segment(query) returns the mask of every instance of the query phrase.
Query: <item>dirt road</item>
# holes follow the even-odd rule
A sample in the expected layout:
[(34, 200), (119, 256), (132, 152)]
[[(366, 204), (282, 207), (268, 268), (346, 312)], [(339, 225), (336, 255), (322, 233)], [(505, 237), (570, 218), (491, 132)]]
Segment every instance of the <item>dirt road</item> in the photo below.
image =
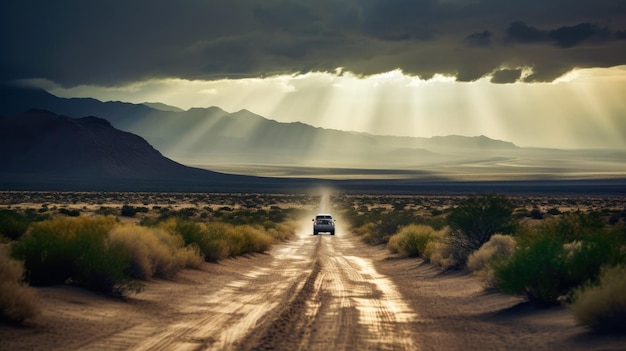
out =
[(338, 230), (335, 236), (325, 235), (313, 236), (304, 229), (295, 240), (275, 246), (268, 254), (227, 260), (219, 264), (204, 264), (200, 270), (185, 270), (173, 281), (160, 280), (148, 283), (145, 291), (124, 301), (109, 299), (73, 287), (41, 288), (43, 315), (28, 328), (0, 327), (0, 350), (463, 350), (587, 349), (599, 347), (618, 350), (626, 345), (625, 339), (600, 339), (586, 335), (564, 309), (539, 311), (516, 307), (520, 299), (486, 292), (467, 274), (442, 274), (417, 260), (391, 259), (385, 248), (372, 248), (360, 242), (358, 238)]
[(298, 349), (305, 350), (365, 350), (369, 349), (400, 350), (414, 349), (414, 338), (407, 323), (418, 317), (406, 303), (390, 281), (377, 273), (371, 259), (362, 256), (354, 244), (354, 239), (341, 234), (312, 236), (306, 232), (296, 240), (275, 248), (261, 265), (253, 266), (218, 290), (196, 298), (183, 309), (184, 318), (161, 323), (150, 322), (85, 346), (85, 349), (109, 349), (112, 343), (122, 349), (145, 350), (211, 350), (237, 349), (282, 350)]

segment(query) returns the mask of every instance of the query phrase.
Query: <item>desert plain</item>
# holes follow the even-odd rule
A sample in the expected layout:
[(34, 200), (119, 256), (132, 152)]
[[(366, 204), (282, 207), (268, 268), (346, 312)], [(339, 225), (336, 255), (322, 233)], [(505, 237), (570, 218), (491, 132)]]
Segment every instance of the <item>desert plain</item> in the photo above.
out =
[[(511, 296), (485, 287), (466, 269), (444, 271), (418, 258), (406, 258), (390, 252), (384, 245), (368, 245), (351, 232), (351, 227), (340, 215), (347, 208), (385, 209), (390, 212), (399, 207), (427, 215), (444, 212), (458, 201), (458, 196), (321, 194), (315, 192), (303, 194), (111, 193), (20, 192), (1, 192), (0, 209), (57, 213), (62, 209), (77, 216), (114, 215), (119, 221), (140, 222), (165, 210), (186, 212), (191, 219), (202, 221), (203, 213), (223, 210), (288, 208), (297, 213), (299, 226), (293, 238), (273, 245), (267, 252), (203, 263), (196, 269), (186, 269), (169, 279), (152, 279), (144, 283), (142, 291), (122, 298), (115, 298), (69, 285), (35, 287), (42, 313), (20, 326), (0, 323), (0, 349), (5, 350), (530, 350), (626, 350), (626, 335), (598, 334), (577, 323), (565, 306), (536, 307), (521, 296)], [(618, 196), (521, 196), (510, 196), (520, 210), (597, 211), (609, 215), (626, 210), (626, 198)], [(317, 211), (337, 214), (337, 235), (312, 235), (311, 219)], [(120, 216), (123, 205), (147, 209), (132, 216)], [(538, 220), (520, 216), (521, 221), (530, 222)]]

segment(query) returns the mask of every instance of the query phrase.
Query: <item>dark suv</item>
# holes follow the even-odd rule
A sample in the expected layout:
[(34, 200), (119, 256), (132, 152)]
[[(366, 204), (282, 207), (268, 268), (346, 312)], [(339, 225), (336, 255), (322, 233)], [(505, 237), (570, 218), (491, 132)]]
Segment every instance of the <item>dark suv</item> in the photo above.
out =
[(314, 222), (313, 227), (313, 234), (316, 235), (321, 232), (327, 232), (331, 234), (331, 235), (335, 235), (335, 221), (330, 214), (318, 214), (313, 221)]

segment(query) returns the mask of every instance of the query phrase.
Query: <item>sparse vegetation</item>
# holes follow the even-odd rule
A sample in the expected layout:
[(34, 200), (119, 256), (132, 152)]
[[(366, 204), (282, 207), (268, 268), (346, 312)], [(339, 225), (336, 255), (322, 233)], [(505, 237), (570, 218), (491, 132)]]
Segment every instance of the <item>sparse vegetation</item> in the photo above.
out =
[(10, 257), (10, 250), (8, 246), (0, 244), (0, 318), (12, 322), (20, 323), (26, 320), (37, 316), (40, 312), (37, 295), (34, 290), (26, 285), (23, 281), (24, 268), (21, 262), (15, 260)]
[(285, 223), (266, 229), (261, 226), (243, 225), (234, 225), (222, 222), (199, 223), (177, 218), (171, 218), (157, 225), (171, 233), (177, 233), (182, 237), (185, 244), (197, 247), (206, 261), (215, 262), (225, 258), (243, 255), (251, 253), (261, 253), (267, 251), (273, 243), (291, 237), (294, 233), (294, 227)]
[[(19, 239), (13, 243), (13, 256), (24, 261), (28, 281), (35, 285), (45, 285), (69, 283), (95, 290), (120, 295), (139, 290), (140, 286), (135, 280), (143, 280), (155, 277), (171, 277), (184, 267), (196, 267), (205, 260), (214, 262), (224, 258), (266, 251), (276, 242), (287, 239), (295, 233), (295, 225), (287, 221), (278, 223), (271, 219), (289, 219), (295, 212), (275, 206), (268, 211), (262, 209), (246, 210), (224, 209), (222, 215), (214, 216), (218, 211), (190, 208), (163, 211), (160, 207), (157, 218), (143, 217), (142, 225), (119, 223), (114, 216), (61, 216), (37, 222), (9, 221), (3, 228), (12, 229), (9, 239)], [(135, 216), (139, 213), (148, 214), (149, 208), (124, 205), (118, 214), (122, 216)], [(10, 223), (29, 223), (19, 227)], [(106, 207), (103, 212), (110, 213), (112, 208)], [(23, 218), (14, 216), (5, 218)]]
[(180, 270), (188, 267), (195, 268), (199, 266), (203, 260), (196, 246), (185, 246), (181, 237), (175, 234), (171, 234), (160, 228), (149, 228), (131, 224), (115, 226), (109, 233), (109, 240), (113, 243), (118, 243), (127, 250), (131, 258), (131, 274), (133, 278), (145, 280), (155, 277), (172, 277)]
[(516, 240), (512, 236), (508, 235), (494, 234), (488, 242), (484, 244), (481, 248), (470, 255), (467, 263), (468, 267), (472, 272), (483, 284), (487, 288), (497, 288), (499, 284), (496, 278), (493, 266), (505, 261), (511, 257), (515, 251), (517, 244)]
[(35, 213), (31, 211), (24, 211), (24, 213), (7, 209), (2, 209), (0, 212), (0, 237), (4, 237), (13, 240), (19, 239), (27, 230), (31, 223), (49, 218), (48, 216)]
[(573, 302), (568, 305), (575, 318), (580, 324), (584, 325), (597, 332), (626, 332), (626, 324), (623, 323), (626, 318), (626, 265), (619, 265), (611, 267), (607, 266), (603, 268), (597, 284), (587, 284), (575, 290), (573, 296)]
[(130, 279), (128, 268), (131, 261), (130, 257), (126, 250), (118, 243), (111, 242), (107, 237), (108, 233), (115, 225), (115, 217), (97, 217), (93, 218), (81, 217), (59, 217), (33, 224), (30, 231), (14, 244), (13, 254), (17, 258), (24, 261), (28, 280), (35, 285), (47, 285), (64, 283), (68, 282), (87, 287), (94, 290), (117, 294), (121, 294), (134, 289)]
[(481, 195), (471, 196), (461, 201), (458, 206), (452, 209), (447, 217), (447, 222), (450, 227), (450, 240), (449, 244), (454, 248), (456, 259), (459, 264), (464, 264), (471, 253), (477, 250), (484, 244), (490, 240), (491, 236), (497, 233), (507, 234), (515, 232), (515, 223), (512, 216), (514, 205), (508, 198), (500, 195), (487, 194)]
[(399, 232), (391, 237), (387, 246), (392, 252), (396, 252), (404, 256), (413, 257), (423, 257), (429, 242), (437, 235), (432, 227), (423, 225), (417, 225), (411, 224), (400, 229)]
[[(197, 266), (202, 260), (213, 262), (229, 257), (267, 251), (273, 243), (290, 238), (297, 227), (292, 221), (308, 211), (307, 204), (316, 203), (317, 198), (306, 195), (289, 195), (223, 194), (176, 194), (126, 193), (99, 194), (81, 193), (61, 203), (52, 193), (27, 193), (28, 204), (45, 204), (34, 207), (7, 206), (0, 210), (0, 231), (4, 242), (12, 242), (14, 256), (25, 261), (26, 277), (33, 284), (70, 283), (116, 294), (132, 292), (140, 287), (135, 280), (172, 276), (180, 268)], [(622, 199), (590, 198), (508, 198), (496, 195), (420, 197), (414, 196), (338, 195), (333, 200), (334, 211), (345, 208), (340, 215), (364, 241), (374, 245), (383, 244), (403, 255), (418, 257), (444, 269), (466, 265), (489, 287), (493, 287), (543, 303), (554, 303), (572, 298), (574, 289), (598, 283), (600, 268), (625, 263), (626, 237), (623, 220), (626, 216)], [(14, 193), (2, 193), (4, 203), (17, 203)], [(114, 216), (121, 221), (137, 224), (121, 224)]]
[(626, 262), (626, 236), (623, 228), (619, 230), (609, 230), (599, 226), (596, 215), (576, 213), (562, 218), (549, 221), (537, 227), (523, 231), (519, 237), (519, 247), (510, 259), (497, 264), (495, 270), (501, 290), (509, 293), (525, 295), (529, 300), (544, 304), (553, 304), (566, 297), (577, 287), (597, 280), (602, 266), (610, 266)]

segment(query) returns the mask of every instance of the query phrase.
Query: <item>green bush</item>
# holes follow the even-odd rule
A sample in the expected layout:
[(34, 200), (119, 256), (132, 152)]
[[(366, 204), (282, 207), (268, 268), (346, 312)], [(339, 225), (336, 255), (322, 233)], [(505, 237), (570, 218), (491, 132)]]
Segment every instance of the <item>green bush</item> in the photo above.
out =
[(76, 217), (80, 216), (80, 211), (76, 209), (59, 208), (59, 213), (64, 215), (72, 217)]
[(180, 235), (185, 245), (190, 246), (192, 245), (198, 248), (205, 261), (212, 262), (216, 262), (231, 255), (227, 241), (229, 226), (223, 223), (217, 222), (207, 224), (189, 221), (177, 218), (170, 218), (157, 226), (164, 229), (170, 233)]
[(37, 295), (34, 290), (24, 284), (23, 279), (24, 269), (22, 263), (12, 259), (10, 256), (10, 248), (6, 245), (0, 245), (0, 318), (12, 322), (17, 322), (19, 323), (37, 316), (40, 312)]
[(283, 240), (293, 235), (295, 226), (293, 223), (284, 223), (277, 225), (267, 225), (273, 228), (266, 230), (262, 226), (242, 225), (234, 225), (217, 221), (206, 223), (199, 223), (175, 218), (171, 218), (166, 221), (162, 222), (157, 226), (171, 233), (175, 233), (181, 236), (185, 244), (196, 246), (206, 261), (215, 262), (227, 257), (231, 257), (255, 253), (261, 253), (266, 251), (278, 240)]
[(579, 241), (563, 244), (561, 235), (547, 235), (537, 238), (533, 241), (526, 240), (513, 255), (511, 259), (496, 265), (495, 270), (496, 276), (503, 291), (515, 294), (525, 294), (529, 300), (547, 304), (556, 303), (561, 296), (566, 296), (575, 288), (584, 284), (597, 281), (602, 266), (626, 263), (625, 247), (625, 238), (623, 233), (613, 231), (599, 230), (594, 233), (588, 232)]
[(528, 245), (519, 247), (510, 259), (494, 266), (495, 275), (503, 292), (519, 295), (525, 295), (529, 301), (545, 304), (552, 304), (570, 288), (568, 270), (566, 258), (566, 252), (561, 241), (546, 236)]
[(110, 231), (109, 236), (111, 243), (116, 243), (120, 245), (130, 254), (131, 260), (132, 274), (133, 278), (146, 280), (155, 277), (172, 277), (179, 271), (184, 268), (189, 267), (196, 268), (201, 264), (202, 259), (196, 246), (184, 246), (183, 240), (180, 236), (171, 234), (160, 228), (149, 228), (131, 224), (125, 225), (118, 225)]
[(136, 289), (129, 276), (130, 256), (120, 245), (108, 242), (107, 234), (115, 225), (115, 219), (111, 217), (59, 217), (51, 220), (34, 223), (31, 230), (20, 239), (13, 247), (13, 255), (24, 262), (28, 278), (33, 285), (49, 285), (69, 282), (95, 290), (118, 294), (122, 294)]
[[(566, 213), (562, 217), (548, 219), (529, 233), (524, 233), (531, 235), (530, 241), (534, 240), (533, 233), (534, 237), (549, 236), (559, 240), (563, 243), (567, 243), (576, 241), (586, 237), (592, 236), (599, 231), (603, 229), (604, 225), (601, 219), (597, 213), (592, 213), (588, 214), (580, 212)], [(522, 240), (525, 240), (522, 235)]]
[(612, 267), (607, 266), (603, 268), (597, 285), (588, 284), (575, 290), (574, 294), (573, 301), (568, 307), (572, 312), (575, 318), (579, 323), (588, 327), (597, 332), (615, 332), (622, 333), (626, 332), (626, 294), (626, 265), (620, 265)]
[(2, 209), (0, 212), (0, 235), (8, 238), (12, 240), (17, 240), (26, 232), (31, 223), (44, 220), (49, 217), (46, 215), (37, 214), (30, 212), (26, 212), (23, 214), (13, 210)]
[(514, 205), (508, 198), (500, 195), (487, 194), (481, 195), (471, 196), (461, 201), (459, 205), (451, 210), (447, 218), (447, 221), (450, 227), (450, 244), (454, 249), (460, 264), (464, 264), (468, 257), (473, 251), (477, 250), (485, 243), (496, 233), (509, 234), (514, 232), (516, 228), (516, 224), (512, 216)]
[(128, 205), (123, 205), (121, 209), (120, 215), (126, 217), (134, 217), (138, 211), (137, 210), (135, 207)]
[(483, 245), (480, 249), (474, 252), (469, 256), (467, 264), (472, 273), (481, 281), (486, 288), (497, 288), (499, 285), (494, 272), (493, 266), (498, 263), (509, 259), (515, 251), (517, 244), (515, 239), (508, 235), (494, 234), (488, 242)]
[(422, 256), (426, 262), (428, 262), (445, 270), (447, 270), (458, 266), (458, 261), (455, 255), (454, 248), (449, 243), (449, 228), (445, 228), (433, 232), (425, 246)]
[(391, 237), (387, 245), (387, 248), (394, 252), (398, 253), (404, 256), (413, 257), (418, 257), (423, 256), (427, 245), (431, 238), (435, 236), (435, 230), (429, 226), (412, 224), (401, 228), (399, 232)]

